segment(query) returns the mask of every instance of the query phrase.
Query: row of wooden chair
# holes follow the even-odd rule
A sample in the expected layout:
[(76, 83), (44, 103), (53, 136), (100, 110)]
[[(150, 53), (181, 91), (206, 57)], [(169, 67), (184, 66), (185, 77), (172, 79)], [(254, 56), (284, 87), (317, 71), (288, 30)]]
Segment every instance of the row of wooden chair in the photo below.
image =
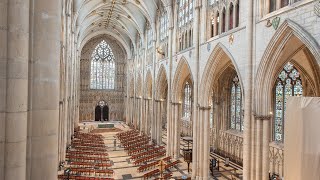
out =
[(154, 176), (159, 174), (161, 172), (159, 171), (161, 170), (157, 169), (155, 170), (154, 170), (143, 175), (143, 177), (145, 180), (153, 177)]
[(69, 175), (58, 175), (58, 180), (114, 180), (113, 178), (99, 177), (89, 177), (85, 176), (71, 175), (67, 176)]
[(150, 148), (150, 150), (144, 152), (131, 156), (131, 158), (129, 159), (135, 160), (139, 158), (148, 156), (152, 154), (154, 154), (162, 150), (163, 149), (165, 148), (162, 146), (155, 148)]
[(80, 162), (110, 162), (110, 159), (107, 157), (100, 157), (88, 156), (84, 156), (76, 155), (78, 156), (68, 155), (67, 158), (69, 161)]
[(139, 153), (146, 151), (151, 148), (155, 146), (154, 145), (150, 145), (146, 144), (144, 145), (143, 145), (139, 147), (133, 149), (129, 149), (128, 151), (128, 155), (131, 156), (136, 154)]
[(161, 151), (155, 154), (150, 155), (136, 160), (133, 164), (136, 165), (142, 164), (143, 163), (148, 162), (157, 158), (161, 158), (161, 157), (165, 156), (166, 152), (167, 151)]
[(179, 160), (177, 160), (169, 164), (165, 165), (165, 169), (169, 170), (170, 169), (177, 165), (178, 164), (182, 162)]
[(70, 150), (72, 151), (67, 151), (67, 155), (80, 156), (87, 156), (102, 157), (107, 157), (109, 154), (105, 152), (96, 152), (88, 151), (84, 151)]
[(172, 176), (172, 172), (168, 173), (163, 174), (163, 177), (161, 178), (156, 178), (156, 180), (170, 179)]
[(145, 136), (134, 136), (136, 137), (132, 136), (131, 135), (130, 139), (124, 139), (120, 142), (125, 146), (128, 144), (136, 143), (137, 142), (142, 141), (149, 140), (149, 137)]
[(109, 163), (103, 163), (87, 162), (72, 162), (69, 164), (73, 167), (77, 167), (88, 168), (93, 167), (97, 169), (100, 168), (107, 168), (113, 166)]
[(101, 152), (105, 152), (108, 150), (105, 148), (97, 148), (91, 147), (79, 146), (75, 146), (74, 148), (80, 151), (90, 151), (94, 152), (92, 151)]
[(101, 147), (99, 148), (103, 147), (107, 147), (106, 146), (105, 144), (91, 143), (77, 142), (75, 142), (70, 145), (75, 146), (79, 146), (94, 147)]
[[(138, 172), (142, 172), (156, 168), (160, 161), (160, 160), (153, 162), (149, 164), (143, 165), (138, 168)], [(161, 159), (166, 162), (170, 162), (171, 158), (171, 156), (168, 156), (168, 157)]]

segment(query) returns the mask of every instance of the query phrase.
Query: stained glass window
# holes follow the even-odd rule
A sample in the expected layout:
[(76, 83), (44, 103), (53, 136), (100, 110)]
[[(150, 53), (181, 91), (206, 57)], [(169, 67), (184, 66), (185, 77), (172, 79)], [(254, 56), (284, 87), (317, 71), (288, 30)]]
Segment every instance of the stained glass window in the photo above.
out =
[(285, 65), (283, 69), (278, 76), (275, 86), (275, 90), (274, 94), (275, 98), (275, 109), (274, 130), (274, 137), (275, 141), (279, 142), (283, 142), (284, 132), (284, 122), (285, 110), (287, 99), (290, 96), (302, 96), (303, 94), (303, 88), (302, 83), (299, 72), (290, 62)]
[(194, 0), (180, 0), (179, 3), (179, 7), (178, 12), (179, 16), (178, 17), (179, 27), (181, 27), (185, 25), (191, 21), (192, 21), (193, 17), (193, 6)]
[(242, 108), (242, 101), (241, 88), (238, 77), (237, 76), (233, 78), (231, 85), (231, 96), (230, 100), (231, 100), (230, 110), (231, 114), (230, 119), (231, 117), (230, 124), (230, 128), (233, 129), (240, 131), (243, 131), (244, 127), (243, 126), (243, 122), (241, 110)]
[(190, 117), (191, 115), (191, 104), (192, 100), (191, 102), (192, 95), (191, 88), (189, 82), (186, 82), (186, 83), (184, 87), (183, 98), (184, 96), (183, 103), (183, 117)]
[(111, 48), (110, 47), (104, 40), (98, 44), (94, 50), (92, 54), (91, 65), (90, 84), (90, 88), (93, 89), (114, 89), (115, 73), (115, 61), (114, 63), (115, 58)]
[(213, 102), (214, 104), (213, 95), (214, 92), (212, 90), (211, 94), (210, 105), (211, 105), (210, 116), (210, 128), (213, 128), (214, 120), (214, 116), (213, 118), (214, 114), (214, 106)]

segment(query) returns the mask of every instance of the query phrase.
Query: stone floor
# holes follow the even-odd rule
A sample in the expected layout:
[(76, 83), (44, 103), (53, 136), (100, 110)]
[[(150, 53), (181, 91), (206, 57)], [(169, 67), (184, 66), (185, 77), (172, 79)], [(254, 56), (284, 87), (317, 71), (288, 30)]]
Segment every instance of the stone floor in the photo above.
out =
[[(128, 156), (124, 149), (119, 146), (119, 140), (116, 140), (116, 148), (114, 148), (114, 144), (115, 136), (118, 132), (106, 132), (101, 134), (105, 137), (105, 142), (108, 146), (108, 150), (109, 156), (113, 163), (112, 169), (113, 169), (115, 173), (114, 179), (117, 180), (143, 179), (141, 178), (145, 172), (141, 173), (137, 172), (138, 166), (134, 166), (129, 160), (130, 156)], [(241, 174), (242, 172), (231, 167), (225, 167), (224, 163), (220, 163), (220, 171), (215, 171), (214, 176), (209, 179), (218, 180), (216, 179), (223, 180), (237, 180), (240, 178), (235, 178), (234, 174)], [(180, 159), (181, 162), (178, 166), (171, 170), (173, 173), (173, 178), (180, 178), (183, 176), (190, 176), (192, 172), (188, 173), (187, 167), (187, 163), (184, 162), (182, 156)], [(125, 131), (126, 130), (130, 130), (128, 126), (120, 122), (113, 122), (115, 125), (115, 127)], [(162, 140), (163, 140), (163, 145), (167, 144), (166, 143), (166, 132), (164, 132)], [(90, 126), (91, 130), (96, 123), (86, 123), (86, 127)], [(183, 147), (187, 147), (187, 144), (181, 139), (181, 150)], [(190, 165), (191, 170), (192, 165)]]

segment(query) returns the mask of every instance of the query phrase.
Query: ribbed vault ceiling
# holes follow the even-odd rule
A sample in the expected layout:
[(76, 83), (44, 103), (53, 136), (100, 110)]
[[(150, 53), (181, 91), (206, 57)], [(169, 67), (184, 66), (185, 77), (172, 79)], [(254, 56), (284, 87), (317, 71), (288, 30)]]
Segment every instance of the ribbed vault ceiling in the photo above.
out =
[[(126, 51), (130, 50), (131, 45), (135, 48), (136, 37), (138, 33), (142, 38), (148, 25), (154, 30), (157, 12), (161, 3), (166, 4), (166, 0), (95, 0), (74, 0), (75, 23), (77, 39), (81, 46), (95, 36), (102, 34), (109, 34), (119, 41)], [(143, 44), (145, 43), (143, 38)], [(172, 4), (172, 0), (170, 0)]]

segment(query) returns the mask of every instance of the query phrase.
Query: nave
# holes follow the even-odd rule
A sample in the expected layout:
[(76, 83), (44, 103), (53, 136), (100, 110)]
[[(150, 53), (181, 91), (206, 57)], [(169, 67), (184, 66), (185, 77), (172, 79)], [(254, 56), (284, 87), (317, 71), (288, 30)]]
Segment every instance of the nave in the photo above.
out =
[[(80, 123), (78, 128), (76, 128), (72, 142), (67, 151), (66, 158), (66, 164), (61, 164), (58, 179), (61, 180), (69, 179), (74, 180), (104, 180), (155, 179), (159, 179), (162, 177), (165, 179), (186, 179), (191, 177), (192, 169), (188, 173), (188, 166), (183, 156), (184, 150), (192, 146), (192, 142), (189, 144), (181, 138), (180, 151), (180, 157), (176, 159), (166, 155), (166, 147), (167, 137), (165, 128), (162, 137), (161, 147), (152, 143), (150, 137), (121, 122), (114, 121), (106, 123), (96, 122), (88, 122)], [(242, 171), (241, 167), (235, 164), (225, 165), (225, 158), (214, 153), (211, 153), (211, 159), (217, 159), (219, 164), (219, 169), (215, 168), (212, 175), (212, 179), (233, 180), (241, 179)], [(164, 162), (164, 170), (161, 177), (159, 164), (162, 159)], [(104, 127), (112, 125), (110, 129)]]

